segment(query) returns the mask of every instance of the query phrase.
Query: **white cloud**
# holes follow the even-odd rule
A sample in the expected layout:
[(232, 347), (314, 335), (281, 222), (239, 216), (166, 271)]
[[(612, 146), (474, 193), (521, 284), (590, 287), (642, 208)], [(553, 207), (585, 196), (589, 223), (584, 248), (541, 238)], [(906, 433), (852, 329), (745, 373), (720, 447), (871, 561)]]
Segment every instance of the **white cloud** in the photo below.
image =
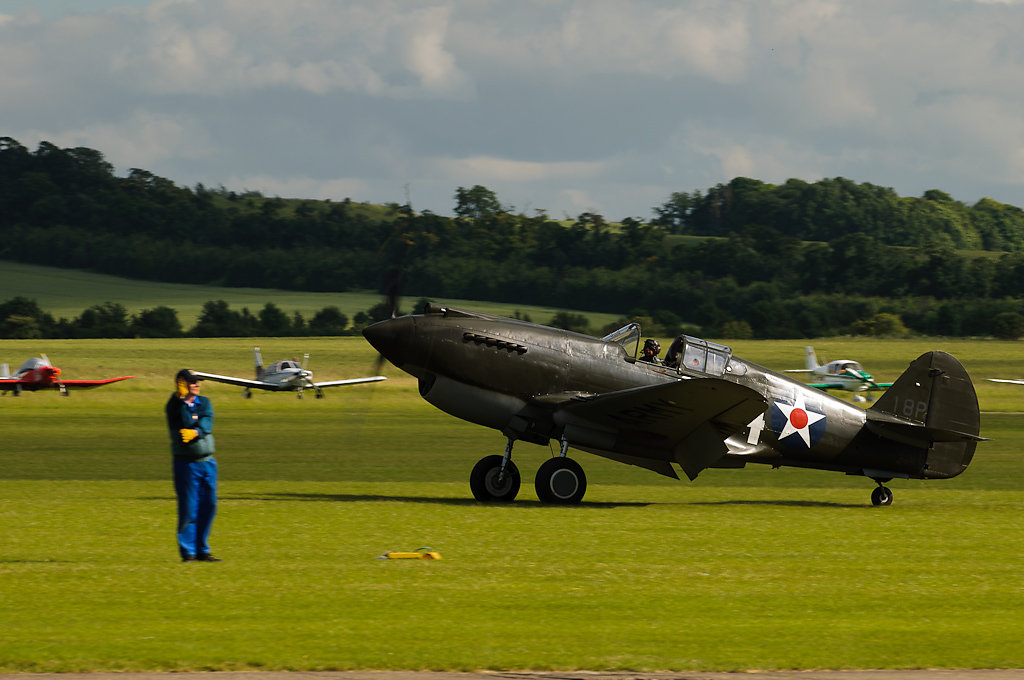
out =
[(103, 153), (106, 160), (122, 170), (132, 167), (149, 169), (170, 159), (203, 159), (217, 153), (216, 147), (197, 121), (187, 116), (172, 116), (146, 111), (135, 111), (122, 120), (96, 123), (77, 128), (58, 130), (26, 130), (18, 141), (30, 148), (44, 140), (64, 148), (82, 146), (93, 148)]
[(234, 191), (258, 191), (267, 196), (279, 196), (283, 198), (299, 198), (340, 201), (346, 198), (351, 198), (356, 201), (363, 201), (362, 197), (370, 190), (369, 185), (364, 180), (353, 178), (338, 178), (326, 180), (300, 176), (280, 177), (265, 175), (230, 176), (223, 184)]
[(573, 179), (580, 180), (595, 176), (606, 167), (602, 162), (556, 162), (552, 163), (521, 161), (481, 156), (464, 158), (439, 158), (435, 163), (438, 170), (454, 181), (463, 182), (484, 183), (490, 181), (527, 181), (560, 180)]
[(106, 0), (71, 11), (21, 9), (0, 16), (0, 132), (29, 145), (39, 140), (97, 148), (119, 168), (142, 167), (189, 186), (198, 181), (278, 195), (401, 201), (409, 185), (417, 208), (450, 213), (454, 188), (485, 183), (503, 199), (560, 213), (599, 208), (610, 216), (645, 215), (673, 191), (703, 189), (741, 174), (772, 182), (842, 176), (913, 192), (938, 187), (967, 202), (983, 194), (1024, 206), (1024, 40), (1024, 4), (959, 0), (908, 0), (898, 3), (856, 3), (839, 0), (678, 0), (564, 0), (418, 0), (293, 0)]

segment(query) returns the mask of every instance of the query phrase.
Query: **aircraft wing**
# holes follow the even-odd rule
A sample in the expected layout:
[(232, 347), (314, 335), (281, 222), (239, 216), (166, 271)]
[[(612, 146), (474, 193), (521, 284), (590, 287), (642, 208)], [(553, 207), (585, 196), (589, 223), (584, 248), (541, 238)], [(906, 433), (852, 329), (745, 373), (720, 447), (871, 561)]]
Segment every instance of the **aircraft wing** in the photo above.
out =
[[(850, 391), (848, 384), (838, 383), (809, 383), (807, 386), (823, 390), (827, 390), (832, 389), (837, 390)], [(883, 390), (892, 386), (892, 383), (865, 383), (864, 389), (871, 391), (874, 390)]]
[(387, 380), (386, 376), (370, 376), (372, 377), (367, 377), (348, 379), (330, 381), (318, 382), (314, 383), (315, 387), (320, 388), (347, 385), (351, 385)]
[(60, 389), (61, 385), (68, 389), (89, 389), (132, 378), (133, 376), (123, 376), (121, 377), (97, 380), (62, 380), (58, 382), (50, 383), (39, 383), (17, 379), (0, 379), (0, 386), (7, 386), (12, 387), (20, 384), (23, 389), (31, 391), (41, 388), (47, 388)]
[(749, 423), (766, 410), (768, 403), (759, 392), (739, 384), (716, 378), (700, 378), (624, 390), (575, 400), (560, 407), (561, 420), (577, 427), (591, 428), (591, 433), (602, 433), (615, 442), (612, 450), (638, 457), (663, 457), (663, 469), (670, 459), (678, 462), (691, 480), (727, 452), (726, 438), (746, 429)]
[(262, 381), (214, 374), (206, 373), (193, 370), (194, 375), (201, 379), (224, 383), (256, 389), (270, 389), (268, 390), (280, 389), (281, 386), (276, 384)]
[(89, 389), (128, 379), (135, 376), (123, 376), (121, 377), (97, 380), (61, 380), (60, 383), (64, 385), (67, 389)]
[(1003, 383), (1016, 384), (1020, 384), (1024, 385), (1024, 379), (994, 379), (990, 378), (989, 381)]

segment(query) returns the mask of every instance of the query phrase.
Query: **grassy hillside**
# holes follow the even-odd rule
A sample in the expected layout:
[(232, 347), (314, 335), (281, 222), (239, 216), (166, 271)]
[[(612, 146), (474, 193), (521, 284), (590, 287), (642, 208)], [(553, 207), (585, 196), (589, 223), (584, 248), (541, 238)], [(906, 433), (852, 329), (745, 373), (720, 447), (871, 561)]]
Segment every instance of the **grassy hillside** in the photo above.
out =
[[(359, 311), (364, 311), (381, 301), (381, 296), (374, 292), (319, 293), (257, 288), (229, 288), (181, 283), (166, 283), (134, 280), (76, 270), (61, 269), (0, 260), (0, 302), (21, 295), (36, 300), (43, 309), (58, 318), (63, 317), (70, 319), (79, 316), (85, 308), (108, 301), (122, 304), (130, 314), (163, 305), (176, 309), (183, 326), (187, 329), (193, 326), (205, 302), (212, 300), (225, 300), (235, 311), (245, 307), (255, 314), (268, 302), (272, 302), (289, 314), (299, 311), (308, 321), (316, 311), (333, 304), (351, 318)], [(517, 310), (530, 315), (535, 322), (546, 323), (559, 309), (546, 307), (444, 299), (445, 303), (512, 317)], [(600, 327), (616, 319), (615, 315), (584, 312), (593, 327)], [(408, 312), (420, 294), (409, 290), (404, 300), (404, 311)]]

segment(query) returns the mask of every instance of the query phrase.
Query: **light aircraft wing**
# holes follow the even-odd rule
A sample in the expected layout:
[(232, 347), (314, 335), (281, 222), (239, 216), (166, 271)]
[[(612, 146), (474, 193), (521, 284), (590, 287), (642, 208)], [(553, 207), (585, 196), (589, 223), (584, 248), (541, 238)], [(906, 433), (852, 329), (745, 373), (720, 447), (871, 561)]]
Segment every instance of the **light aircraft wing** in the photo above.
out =
[(213, 374), (193, 370), (192, 372), (201, 379), (208, 380), (257, 389), (279, 389), (280, 385), (263, 381)]
[(380, 381), (388, 379), (384, 376), (370, 376), (372, 377), (367, 377), (348, 379), (330, 381), (318, 382), (314, 383), (315, 387), (320, 388), (337, 386), (350, 385)]
[(1024, 384), (1024, 379), (994, 379), (990, 378), (989, 381), (1002, 383), (1017, 384)]
[[(826, 390), (832, 389), (837, 390), (849, 391), (850, 389), (849, 384), (837, 383), (809, 383), (808, 386), (819, 389)], [(883, 390), (892, 386), (892, 383), (863, 383), (866, 385), (863, 389), (872, 390)]]
[(135, 376), (124, 376), (120, 377), (97, 380), (60, 380), (60, 384), (69, 389), (89, 389), (128, 379)]
[(132, 378), (133, 376), (123, 376), (115, 378), (96, 380), (60, 380), (51, 384), (37, 383), (20, 379), (0, 379), (0, 385), (9, 386), (22, 385), (26, 389), (34, 389), (36, 386), (41, 387), (51, 387), (58, 390), (62, 384), (66, 389), (89, 389)]
[(807, 386), (823, 390), (835, 389), (836, 390), (849, 390), (848, 386), (843, 384), (837, 383), (809, 383)]
[(691, 480), (727, 452), (726, 438), (744, 430), (753, 419), (764, 412), (768, 404), (759, 392), (739, 384), (715, 378), (701, 378), (629, 389), (580, 399), (559, 407), (568, 421), (592, 427), (596, 431), (618, 435), (625, 434), (633, 440), (646, 439), (653, 448), (669, 452)]

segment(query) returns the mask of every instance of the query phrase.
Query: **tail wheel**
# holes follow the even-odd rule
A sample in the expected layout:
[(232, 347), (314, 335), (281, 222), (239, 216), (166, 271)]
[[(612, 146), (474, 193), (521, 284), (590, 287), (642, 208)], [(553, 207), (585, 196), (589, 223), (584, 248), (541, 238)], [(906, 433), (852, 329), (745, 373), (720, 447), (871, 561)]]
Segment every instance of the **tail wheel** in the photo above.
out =
[(474, 467), (470, 476), (470, 484), (473, 495), (480, 502), (510, 502), (514, 500), (520, 488), (521, 480), (519, 470), (513, 462), (509, 459), (503, 474), (501, 468), (504, 457), (500, 455), (492, 455), (482, 458)]
[(872, 491), (871, 498), (872, 504), (875, 506), (886, 506), (891, 505), (894, 496), (891, 490), (880, 484)]
[(542, 464), (535, 477), (535, 487), (538, 498), (544, 503), (559, 504), (577, 504), (581, 502), (586, 490), (586, 476), (581, 466), (572, 458), (558, 457), (549, 459)]

